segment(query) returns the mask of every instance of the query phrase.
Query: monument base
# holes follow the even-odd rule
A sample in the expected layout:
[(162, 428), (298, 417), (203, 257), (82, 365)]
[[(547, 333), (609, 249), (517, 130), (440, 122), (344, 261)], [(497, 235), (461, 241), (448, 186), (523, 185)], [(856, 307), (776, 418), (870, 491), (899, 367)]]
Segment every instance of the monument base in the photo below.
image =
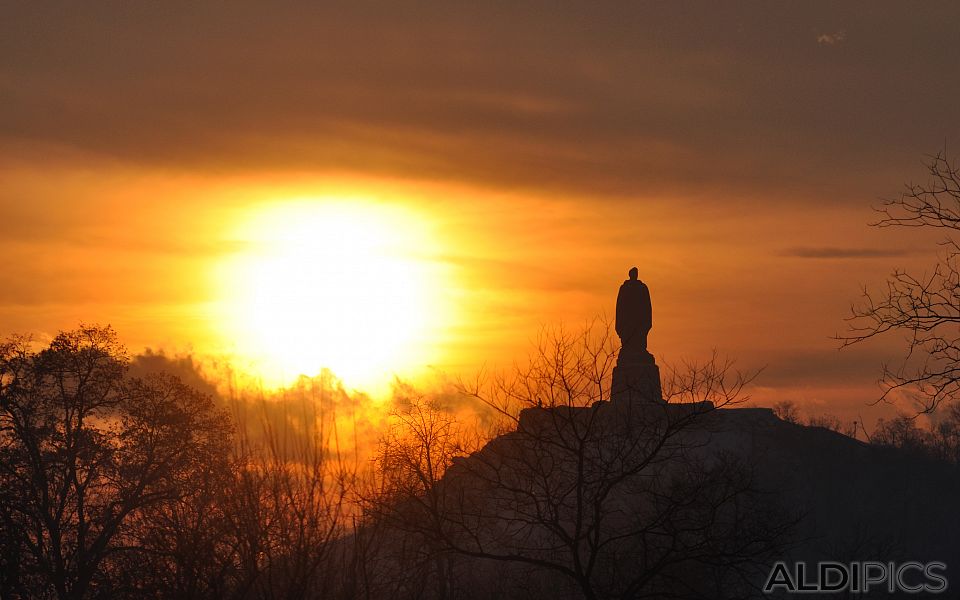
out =
[(620, 360), (613, 370), (611, 392), (611, 401), (616, 403), (627, 402), (633, 404), (664, 403), (661, 386), (659, 369), (653, 359), (652, 355), (648, 355), (649, 359), (642, 362), (631, 362), (624, 365)]

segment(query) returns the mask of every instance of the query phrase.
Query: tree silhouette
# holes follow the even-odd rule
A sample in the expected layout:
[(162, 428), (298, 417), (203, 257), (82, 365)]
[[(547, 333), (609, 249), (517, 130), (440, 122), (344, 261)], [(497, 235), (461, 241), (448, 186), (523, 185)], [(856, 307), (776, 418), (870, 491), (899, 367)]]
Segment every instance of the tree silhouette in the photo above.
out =
[[(408, 385), (395, 400), (397, 404), (391, 412), (391, 423), (382, 437), (376, 464), (378, 477), (374, 489), (362, 496), (365, 513), (379, 529), (375, 530), (380, 548), (379, 580), (388, 580), (393, 590), (403, 590), (398, 597), (428, 595), (446, 599), (454, 594), (456, 583), (451, 567), (450, 551), (443, 542), (421, 534), (424, 526), (423, 516), (442, 514), (446, 509), (445, 488), (442, 483), (445, 474), (455, 460), (468, 454), (476, 445), (463, 424), (453, 415), (443, 410), (428, 398), (415, 393)], [(390, 532), (401, 532), (416, 541), (412, 544), (391, 539)], [(368, 527), (364, 533), (368, 535), (374, 532)]]
[(882, 217), (872, 225), (883, 228), (890, 227), (924, 228), (944, 231), (940, 257), (929, 274), (920, 277), (898, 269), (888, 279), (884, 290), (878, 293), (864, 288), (861, 301), (852, 307), (848, 331), (838, 337), (842, 348), (891, 331), (903, 332), (908, 336), (906, 357), (899, 366), (884, 365), (881, 383), (883, 390), (881, 400), (889, 398), (892, 394), (902, 392), (916, 400), (921, 412), (933, 412), (942, 402), (955, 400), (960, 392), (960, 266), (960, 242), (954, 237), (960, 229), (960, 169), (941, 151), (926, 162), (929, 178), (924, 184), (907, 184), (899, 197), (884, 202), (877, 210)]
[(224, 415), (216, 410), (211, 399), (185, 386), (176, 378), (158, 375), (140, 379), (126, 378), (127, 355), (111, 328), (83, 327), (59, 334), (46, 348), (34, 352), (29, 339), (14, 338), (0, 346), (0, 490), (5, 548), (3, 597), (44, 597), (51, 591), (61, 600), (111, 594), (110, 564), (140, 550), (133, 525), (139, 512), (182, 499), (196, 476), (226, 453), (230, 429)]
[(226, 497), (222, 501), (226, 524), (226, 538), (232, 543), (230, 556), (239, 566), (233, 590), (234, 596), (273, 599), (334, 598), (334, 588), (340, 583), (341, 549), (335, 541), (345, 534), (347, 506), (346, 497), (353, 483), (355, 465), (346, 463), (331, 442), (336, 426), (331, 412), (325, 412), (308, 390), (294, 389), (287, 407), (272, 419), (261, 414), (258, 436), (240, 435), (239, 454)]
[(459, 594), (468, 597), (491, 579), (505, 586), (502, 590), (485, 586), (488, 593), (544, 595), (559, 590), (586, 598), (641, 597), (727, 597), (748, 592), (759, 565), (783, 544), (793, 522), (756, 483), (750, 466), (732, 453), (708, 449), (716, 408), (736, 404), (749, 377), (733, 372), (730, 363), (717, 360), (668, 371), (664, 387), (670, 405), (597, 402), (609, 394), (610, 374), (617, 351), (606, 326), (579, 333), (544, 332), (529, 363), (510, 374), (462, 390), (492, 407), (515, 427), (468, 456), (458, 450), (460, 441), (442, 416), (425, 415), (422, 405), (406, 442), (385, 447), (383, 463), (400, 471), (388, 474), (412, 485), (392, 487), (372, 515), (397, 530), (446, 567), (425, 574), (450, 578), (431, 597), (453, 597), (452, 583), (459, 583)]

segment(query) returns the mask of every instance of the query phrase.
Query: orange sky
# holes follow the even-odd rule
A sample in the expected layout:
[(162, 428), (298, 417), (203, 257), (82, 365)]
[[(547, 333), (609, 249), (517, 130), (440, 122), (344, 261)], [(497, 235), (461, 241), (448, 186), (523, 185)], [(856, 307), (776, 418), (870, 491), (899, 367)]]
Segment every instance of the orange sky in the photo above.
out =
[(649, 343), (660, 362), (707, 356), (714, 347), (746, 368), (767, 366), (753, 394), (759, 401), (796, 400), (814, 412), (867, 416), (881, 362), (901, 354), (897, 337), (839, 352), (833, 340), (862, 284), (877, 286), (894, 267), (922, 269), (932, 264), (936, 246), (922, 234), (870, 229), (871, 205), (922, 175), (921, 156), (956, 142), (960, 81), (945, 76), (960, 45), (945, 10), (879, 2), (864, 10), (811, 3), (746, 8), (552, 4), (503, 12), (487, 7), (356, 5), (341, 8), (288, 5), (274, 9), (239, 2), (229, 10), (191, 6), (84, 8), (57, 3), (4, 9), (0, 34), (0, 250), (5, 258), (0, 301), (0, 331), (48, 333), (83, 322), (113, 323), (134, 351), (144, 347), (209, 354), (239, 351), (223, 309), (237, 298), (217, 275), (225, 264), (243, 264), (259, 248), (243, 228), (294, 200), (321, 205), (343, 199), (391, 218), (399, 209), (419, 233), (393, 250), (430, 271), (431, 322), (402, 361), (405, 375), (416, 364), (454, 374), (520, 357), (541, 324), (576, 323), (613, 309), (617, 287), (633, 264), (652, 290), (656, 322)]

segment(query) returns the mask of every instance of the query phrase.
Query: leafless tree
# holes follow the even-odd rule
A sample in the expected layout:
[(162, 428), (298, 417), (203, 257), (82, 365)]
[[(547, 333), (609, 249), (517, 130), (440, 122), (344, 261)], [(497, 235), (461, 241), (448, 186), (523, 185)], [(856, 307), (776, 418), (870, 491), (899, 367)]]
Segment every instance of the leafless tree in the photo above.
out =
[(0, 491), (4, 536), (17, 555), (15, 564), (6, 565), (17, 575), (4, 579), (3, 597), (54, 597), (72, 599), (112, 594), (111, 564), (131, 552), (139, 552), (134, 525), (138, 512), (182, 499), (193, 478), (227, 449), (229, 429), (225, 415), (216, 410), (211, 398), (195, 392), (175, 378), (157, 375), (141, 379), (125, 378), (127, 356), (111, 328), (83, 327), (57, 335), (47, 347), (34, 352), (29, 339), (14, 338), (0, 346)]
[(364, 554), (366, 567), (377, 574), (378, 585), (365, 584), (365, 591), (375, 597), (418, 597), (426, 595), (438, 598), (453, 597), (456, 584), (451, 568), (451, 551), (431, 538), (423, 536), (419, 515), (442, 512), (444, 503), (442, 481), (450, 464), (479, 447), (479, 438), (475, 430), (448, 411), (434, 398), (424, 396), (407, 384), (395, 389), (389, 423), (381, 438), (372, 481), (359, 493), (366, 518), (354, 537), (362, 541), (375, 540), (377, 548)]
[(150, 597), (195, 600), (211, 598), (229, 598), (238, 585), (239, 571), (228, 519), (229, 499), (235, 489), (236, 466), (225, 449), (224, 453), (213, 456), (191, 475), (190, 481), (183, 483), (182, 493), (175, 499), (144, 507), (133, 514), (127, 527), (130, 550), (114, 557), (110, 562), (111, 578), (114, 584), (109, 595), (114, 598), (131, 598)]
[(813, 427), (820, 427), (850, 437), (856, 438), (859, 428), (858, 421), (849, 421), (843, 420), (836, 416), (831, 414), (820, 414), (822, 415), (810, 416), (807, 420), (807, 425)]
[[(749, 466), (732, 453), (708, 448), (715, 409), (738, 403), (749, 377), (732, 371), (732, 364), (717, 359), (668, 370), (663, 382), (667, 402), (645, 405), (607, 402), (617, 349), (605, 324), (597, 322), (582, 332), (544, 331), (528, 364), (462, 390), (492, 408), (515, 427), (466, 457), (456, 449), (449, 425), (431, 414), (415, 417), (413, 432), (431, 431), (430, 440), (416, 433), (408, 445), (394, 445), (385, 459), (412, 483), (392, 489), (378, 509), (408, 538), (415, 535), (432, 554), (450, 557), (448, 569), (456, 570), (460, 596), (468, 597), (484, 586), (480, 572), (510, 586), (493, 592), (529, 594), (553, 589), (558, 597), (608, 598), (733, 596), (750, 588), (751, 570), (783, 543), (793, 521), (777, 510), (775, 500), (759, 491)], [(453, 590), (442, 589), (429, 597), (442, 597)]]
[(786, 422), (798, 425), (804, 424), (813, 427), (819, 427), (833, 431), (849, 437), (856, 437), (859, 429), (858, 421), (845, 421), (834, 415), (829, 414), (811, 415), (804, 420), (796, 403), (789, 400), (776, 403), (771, 407), (775, 416)]
[(111, 328), (83, 327), (59, 335), (44, 349), (27, 338), (14, 338), (0, 345), (0, 600), (43, 598), (309, 599), (351, 597), (346, 574), (354, 557), (350, 545), (341, 543), (352, 521), (348, 499), (356, 474), (356, 462), (347, 460), (339, 448), (335, 409), (329, 405), (330, 382), (322, 378), (306, 379), (283, 393), (283, 399), (243, 402), (250, 411), (239, 420), (212, 397), (195, 391), (173, 376), (152, 373), (139, 378), (129, 376), (127, 355)]
[(795, 424), (800, 424), (801, 420), (799, 410), (795, 402), (787, 400), (773, 404), (772, 410), (777, 417), (784, 421)]
[(305, 600), (336, 597), (342, 558), (337, 540), (346, 534), (350, 519), (347, 497), (352, 489), (356, 465), (346, 459), (338, 447), (335, 411), (324, 405), (328, 382), (318, 377), (286, 392), (280, 406), (268, 406), (269, 400), (260, 401), (260, 416), (247, 415), (236, 453), (236, 468), (228, 497), (223, 499), (228, 534), (239, 573), (231, 596), (240, 598)]
[(838, 337), (842, 348), (888, 332), (901, 332), (907, 335), (907, 354), (898, 366), (884, 365), (881, 385), (883, 389), (881, 400), (889, 399), (892, 394), (903, 393), (916, 400), (921, 412), (933, 412), (943, 401), (956, 401), (960, 388), (960, 250), (955, 234), (960, 230), (960, 169), (941, 151), (926, 162), (929, 176), (925, 184), (908, 183), (899, 197), (884, 202), (877, 210), (882, 217), (872, 225), (882, 228), (890, 227), (923, 228), (944, 233), (938, 260), (929, 273), (921, 276), (898, 270), (889, 277), (884, 290), (875, 292), (865, 288), (860, 302), (852, 307), (848, 331)]
[(895, 447), (910, 453), (937, 460), (960, 463), (960, 406), (954, 405), (949, 408), (940, 420), (928, 428), (918, 427), (916, 420), (907, 414), (888, 419), (879, 419), (870, 441), (876, 445)]

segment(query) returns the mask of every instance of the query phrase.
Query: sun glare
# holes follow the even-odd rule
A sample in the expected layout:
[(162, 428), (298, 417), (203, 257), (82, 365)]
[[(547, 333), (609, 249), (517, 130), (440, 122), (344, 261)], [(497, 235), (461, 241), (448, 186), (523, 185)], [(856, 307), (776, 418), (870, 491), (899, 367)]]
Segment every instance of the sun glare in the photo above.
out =
[(371, 202), (315, 200), (271, 205), (254, 210), (238, 227), (236, 235), (245, 249), (225, 264), (223, 287), (229, 296), (221, 305), (224, 334), (233, 340), (237, 353), (255, 363), (262, 380), (268, 384), (282, 384), (301, 374), (313, 375), (327, 367), (349, 385), (373, 389), (384, 385), (395, 375), (423, 367), (433, 360), (434, 335), (444, 318), (437, 262), (428, 258), (436, 248), (426, 220), (407, 210)]

